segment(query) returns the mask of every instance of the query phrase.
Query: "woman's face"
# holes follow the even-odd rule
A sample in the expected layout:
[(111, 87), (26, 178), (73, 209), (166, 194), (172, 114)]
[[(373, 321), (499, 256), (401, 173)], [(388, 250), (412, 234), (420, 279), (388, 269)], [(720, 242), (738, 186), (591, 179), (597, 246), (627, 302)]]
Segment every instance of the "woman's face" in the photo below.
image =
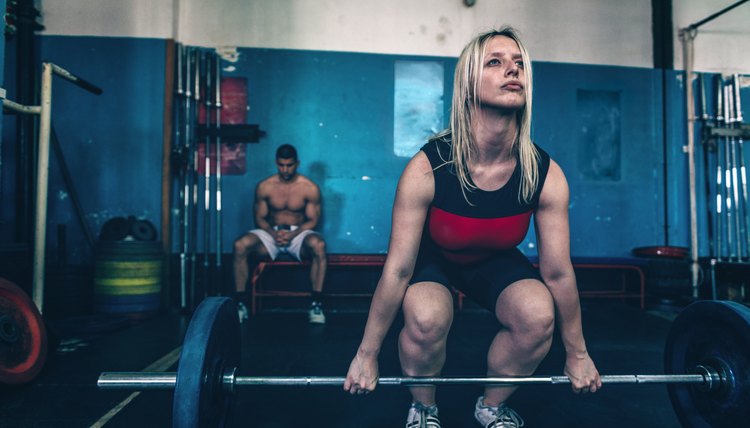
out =
[(482, 108), (491, 108), (516, 111), (525, 105), (525, 80), (522, 55), (517, 43), (513, 39), (503, 36), (495, 36), (487, 42), (484, 57), (479, 92), (479, 103)]

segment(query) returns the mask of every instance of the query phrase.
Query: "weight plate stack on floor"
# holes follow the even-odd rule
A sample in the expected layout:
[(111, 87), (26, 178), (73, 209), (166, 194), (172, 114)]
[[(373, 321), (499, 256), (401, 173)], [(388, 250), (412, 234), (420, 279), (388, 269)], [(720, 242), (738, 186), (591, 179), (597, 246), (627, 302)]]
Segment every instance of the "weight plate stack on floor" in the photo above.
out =
[(163, 257), (160, 241), (100, 241), (97, 248), (94, 276), (94, 311), (105, 313), (130, 314), (148, 314), (158, 311), (160, 307)]

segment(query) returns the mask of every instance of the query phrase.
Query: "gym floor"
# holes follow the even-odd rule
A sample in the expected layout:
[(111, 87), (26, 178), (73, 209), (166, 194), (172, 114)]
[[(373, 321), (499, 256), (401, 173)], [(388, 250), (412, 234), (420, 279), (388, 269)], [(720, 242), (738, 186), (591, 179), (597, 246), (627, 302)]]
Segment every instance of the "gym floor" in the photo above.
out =
[[(171, 425), (172, 400), (171, 391), (148, 391), (135, 394), (125, 391), (99, 391), (95, 384), (100, 371), (139, 371), (149, 366), (172, 371), (179, 346), (190, 317), (176, 314), (162, 314), (133, 323), (123, 318), (94, 316), (51, 323), (52, 332), (59, 342), (41, 374), (32, 384), (0, 390), (0, 427), (84, 427), (105, 425), (109, 427), (165, 427)], [(366, 319), (365, 311), (329, 311), (326, 325), (308, 325), (305, 312), (293, 310), (268, 310), (242, 324), (242, 364), (238, 374), (252, 376), (344, 376), (361, 336)], [(336, 387), (267, 387), (242, 387), (235, 392), (234, 408), (228, 422), (229, 427), (398, 427), (403, 426), (409, 402), (407, 390), (402, 387), (383, 386), (368, 396), (350, 396)], [(522, 387), (509, 402), (525, 419), (527, 427), (679, 427), (664, 385), (607, 385), (597, 394), (576, 395), (566, 386), (541, 385)], [(584, 299), (582, 303), (584, 329), (590, 351), (602, 374), (650, 374), (663, 372), (663, 344), (675, 313), (671, 311), (641, 310), (631, 303)], [(457, 313), (450, 336), (444, 376), (484, 376), (485, 352), (496, 329), (496, 323), (490, 314), (479, 309), (469, 308)], [(472, 415), (474, 402), (481, 391), (480, 386), (444, 386), (438, 392), (440, 415), (444, 427), (477, 427)], [(381, 376), (400, 376), (396, 342), (401, 320), (397, 320), (386, 339), (380, 358)], [(551, 351), (537, 371), (537, 375), (558, 375), (562, 373), (565, 352), (557, 335)]]

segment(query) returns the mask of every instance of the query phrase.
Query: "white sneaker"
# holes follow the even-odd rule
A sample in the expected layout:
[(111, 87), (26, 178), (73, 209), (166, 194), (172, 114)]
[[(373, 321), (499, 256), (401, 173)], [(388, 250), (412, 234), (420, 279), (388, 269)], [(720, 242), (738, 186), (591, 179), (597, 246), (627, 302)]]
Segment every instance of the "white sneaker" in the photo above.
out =
[(249, 312), (247, 308), (242, 302), (238, 302), (237, 304), (238, 312), (239, 322), (242, 323), (249, 318)]
[(438, 410), (436, 405), (426, 406), (418, 402), (413, 402), (409, 410), (407, 419), (406, 428), (441, 428), (440, 422), (438, 418)]
[(480, 396), (477, 401), (475, 408), (475, 418), (480, 425), (485, 428), (521, 428), (524, 424), (523, 419), (512, 409), (503, 403), (496, 407), (486, 406), (483, 401), (484, 397)]
[(309, 318), (309, 322), (313, 324), (325, 324), (326, 320), (325, 316), (323, 312), (321, 304), (317, 303), (313, 303), (310, 309), (308, 314)]

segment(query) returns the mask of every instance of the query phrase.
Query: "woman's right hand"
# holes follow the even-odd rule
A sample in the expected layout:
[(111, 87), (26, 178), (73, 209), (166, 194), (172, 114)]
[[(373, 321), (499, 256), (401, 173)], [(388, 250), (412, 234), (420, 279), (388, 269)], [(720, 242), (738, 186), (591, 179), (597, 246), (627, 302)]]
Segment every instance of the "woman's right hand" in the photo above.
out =
[(374, 390), (377, 384), (379, 376), (378, 373), (378, 363), (376, 358), (370, 358), (362, 357), (357, 353), (350, 365), (343, 388), (351, 394), (366, 394)]

